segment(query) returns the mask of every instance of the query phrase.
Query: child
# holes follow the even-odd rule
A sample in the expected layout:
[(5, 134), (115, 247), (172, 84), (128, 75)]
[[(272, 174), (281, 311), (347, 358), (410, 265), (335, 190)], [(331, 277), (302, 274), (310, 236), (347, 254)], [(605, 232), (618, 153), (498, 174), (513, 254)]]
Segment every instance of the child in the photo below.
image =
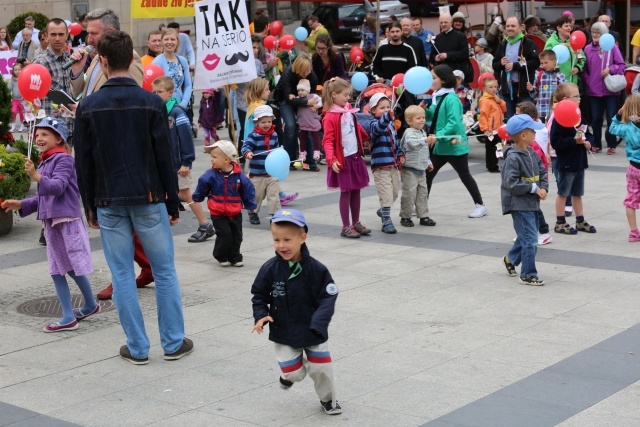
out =
[(493, 74), (494, 70), (492, 64), (494, 56), (487, 52), (489, 46), (487, 41), (484, 37), (477, 40), (477, 41), (474, 47), (475, 58), (478, 63), (480, 69), (480, 73), (489, 73)]
[[(313, 381), (323, 409), (329, 415), (339, 415), (343, 410), (336, 399), (332, 361), (328, 345), (328, 327), (334, 312), (338, 289), (326, 267), (310, 255), (306, 243), (308, 228), (303, 214), (296, 210), (278, 210), (271, 220), (271, 229), (276, 255), (262, 266), (252, 286), (253, 315), (255, 323), (251, 331), (261, 334), (265, 323), (270, 322), (269, 339), (275, 343), (275, 351), (282, 374), (279, 379), (282, 388), (287, 389), (304, 378), (308, 372)], [(302, 355), (303, 349), (307, 356), (305, 361)]]
[(213, 255), (222, 267), (234, 266), (243, 267), (243, 257), (239, 250), (243, 239), (242, 226), (242, 209), (255, 209), (255, 189), (250, 180), (245, 176), (240, 167), (235, 161), (237, 157), (235, 146), (229, 141), (222, 140), (214, 143), (210, 152), (212, 168), (208, 170), (199, 178), (197, 187), (193, 194), (194, 201), (201, 203), (206, 197), (214, 229), (217, 235), (213, 251)]
[(14, 133), (15, 127), (14, 121), (18, 121), (20, 125), (16, 132), (24, 132), (25, 130), (24, 124), (25, 118), (25, 111), (23, 103), (23, 99), (18, 86), (18, 77), (22, 69), (22, 63), (14, 63), (12, 70), (12, 76), (8, 83), (8, 87), (11, 93), (12, 99), (11, 103), (12, 115), (12, 123), (9, 131)]
[(249, 211), (249, 219), (250, 223), (256, 225), (261, 223), (258, 214), (263, 200), (267, 198), (269, 215), (272, 215), (281, 208), (279, 194), (280, 188), (277, 179), (272, 177), (266, 172), (265, 165), (265, 161), (269, 152), (279, 147), (278, 139), (273, 122), (275, 118), (272, 108), (266, 105), (263, 105), (256, 108), (253, 114), (254, 129), (247, 137), (244, 142), (242, 149), (242, 153), (245, 158), (251, 160), (250, 165), (250, 178), (255, 188), (256, 208)]
[[(554, 231), (561, 234), (574, 235), (581, 231), (589, 233), (596, 233), (596, 228), (585, 221), (584, 216), (582, 197), (584, 193), (584, 180), (585, 170), (588, 166), (587, 151), (591, 148), (591, 144), (585, 137), (584, 132), (578, 132), (575, 127), (566, 127), (562, 126), (554, 120), (550, 130), (550, 142), (556, 153), (556, 163), (558, 186), (558, 193), (555, 204), (557, 219)], [(573, 83), (562, 83), (556, 90), (554, 97), (557, 101), (569, 99), (579, 107), (580, 97), (578, 86)], [(571, 196), (576, 218), (576, 228), (572, 228), (566, 221), (564, 213), (567, 196)]]
[[(341, 236), (348, 238), (358, 238), (362, 235), (369, 235), (371, 230), (362, 225), (359, 218), (360, 214), (360, 190), (368, 185), (369, 177), (364, 158), (363, 140), (367, 140), (369, 136), (355, 118), (354, 113), (358, 111), (349, 104), (352, 89), (350, 83), (340, 78), (335, 78), (325, 83), (322, 94), (323, 108), (326, 114), (323, 120), (324, 135), (323, 144), (326, 155), (328, 168), (327, 173), (327, 187), (332, 188), (339, 188), (341, 192), (339, 206), (342, 223)], [(351, 224), (348, 214), (351, 213)]]
[(626, 143), (626, 154), (630, 164), (626, 172), (627, 190), (627, 195), (623, 203), (626, 208), (626, 213), (630, 229), (628, 240), (630, 242), (636, 242), (640, 241), (640, 232), (637, 225), (636, 212), (640, 205), (640, 98), (637, 94), (627, 98), (618, 115), (613, 118), (609, 131), (612, 134), (625, 139)]
[(552, 95), (559, 85), (565, 82), (565, 77), (563, 73), (558, 70), (557, 66), (556, 53), (552, 50), (544, 50), (539, 54), (541, 70), (536, 71), (534, 84), (527, 82), (527, 91), (533, 92), (539, 112), (539, 116), (544, 124), (550, 115), (550, 107), (552, 99)]
[(195, 159), (195, 152), (190, 123), (186, 113), (179, 104), (178, 100), (173, 98), (174, 88), (174, 82), (170, 77), (162, 76), (155, 79), (152, 83), (152, 91), (157, 94), (165, 101), (169, 115), (169, 121), (170, 137), (172, 148), (174, 168), (177, 168), (178, 186), (179, 190), (178, 194), (181, 200), (187, 203), (198, 220), (199, 226), (196, 232), (188, 238), (188, 242), (203, 242), (214, 235), (214, 227), (207, 221), (201, 204), (193, 202), (190, 188), (192, 184), (191, 169), (192, 164)]
[(302, 79), (298, 82), (297, 89), (300, 98), (308, 100), (314, 98), (319, 102), (315, 105), (310, 107), (298, 107), (297, 113), (299, 129), (300, 129), (299, 137), (300, 141), (300, 159), (303, 163), (303, 169), (308, 171), (319, 172), (320, 170), (317, 166), (316, 162), (320, 160), (320, 148), (321, 146), (320, 131), (322, 127), (317, 110), (322, 107), (321, 98), (315, 94), (310, 94), (310, 82), (306, 79)]
[(535, 122), (526, 113), (512, 116), (507, 123), (507, 132), (515, 143), (505, 148), (504, 153), (505, 162), (502, 169), (501, 198), (503, 215), (511, 214), (517, 237), (512, 247), (507, 255), (502, 258), (509, 276), (517, 276), (516, 265), (522, 264), (519, 282), (525, 285), (540, 286), (544, 285), (544, 281), (538, 278), (535, 262), (537, 247), (539, 200), (545, 200), (548, 192), (547, 172), (540, 159), (530, 147), (535, 141), (535, 130), (545, 127), (541, 122)]
[(203, 89), (199, 112), (198, 125), (203, 128), (204, 134), (205, 153), (207, 149), (211, 144), (211, 140), (218, 141), (217, 129), (220, 124), (224, 121), (222, 113), (220, 110), (220, 94), (214, 89)]
[(401, 225), (407, 227), (414, 227), (411, 217), (414, 206), (421, 225), (428, 226), (435, 226), (436, 222), (428, 217), (428, 193), (426, 179), (426, 171), (434, 170), (430, 158), (429, 147), (427, 143), (427, 136), (424, 130), (425, 120), (425, 113), (421, 106), (408, 106), (405, 112), (405, 118), (410, 127), (405, 132), (400, 143), (401, 150), (405, 153), (405, 159), (401, 174), (402, 182), (401, 215)]
[(397, 231), (392, 222), (390, 210), (398, 196), (400, 184), (399, 166), (404, 163), (404, 155), (398, 144), (396, 130), (393, 120), (393, 112), (391, 108), (391, 100), (382, 93), (375, 93), (369, 101), (369, 109), (374, 119), (369, 124), (371, 160), (371, 166), (381, 208), (376, 212), (382, 221), (382, 232), (394, 235)]
[(494, 134), (503, 123), (506, 110), (506, 102), (497, 96), (498, 90), (498, 82), (494, 79), (488, 78), (483, 81), (483, 93), (478, 103), (480, 112), (479, 121), (479, 128), (484, 133), (487, 138), (485, 145), (485, 155), (486, 167), (489, 172), (495, 173), (499, 172), (498, 161), (496, 154), (496, 146), (502, 142), (500, 138)]
[(453, 72), (456, 78), (456, 88), (455, 92), (458, 96), (463, 106), (463, 113), (468, 113), (471, 109), (471, 99), (472, 90), (464, 83), (465, 77), (464, 73), (459, 70), (454, 70)]
[[(78, 322), (101, 311), (100, 305), (95, 301), (87, 275), (93, 271), (93, 267), (88, 234), (82, 219), (82, 214), (74, 160), (65, 146), (67, 142), (68, 130), (62, 120), (46, 116), (35, 128), (35, 145), (41, 155), (37, 171), (31, 159), (26, 159), (25, 170), (38, 184), (35, 196), (21, 200), (5, 200), (1, 205), (2, 209), (17, 210), (22, 218), (37, 211), (37, 216), (44, 224), (49, 271), (52, 276), (63, 314), (62, 319), (44, 326), (44, 332), (54, 332), (74, 330), (78, 328)], [(84, 298), (84, 306), (73, 310), (69, 287), (65, 277), (66, 273), (75, 281)]]

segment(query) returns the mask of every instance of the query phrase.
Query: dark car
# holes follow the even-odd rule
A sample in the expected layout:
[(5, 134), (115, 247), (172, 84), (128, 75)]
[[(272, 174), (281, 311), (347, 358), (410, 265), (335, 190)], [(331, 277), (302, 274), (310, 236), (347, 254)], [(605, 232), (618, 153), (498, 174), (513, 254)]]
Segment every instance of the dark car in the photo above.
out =
[(449, 6), (449, 10), (451, 15), (458, 11), (459, 5), (456, 3), (450, 3), (445, 0), (437, 1), (411, 0), (399, 0), (403, 3), (408, 5), (412, 16), (416, 16), (425, 17), (432, 15), (439, 15), (439, 7), (444, 6)]
[[(314, 10), (312, 14), (318, 17), (321, 24), (328, 30), (333, 42), (337, 44), (347, 42), (360, 37), (360, 30), (362, 26), (365, 12), (361, 8), (362, 4), (338, 3), (330, 4), (322, 4)], [(302, 22), (302, 26), (309, 31), (306, 17)]]

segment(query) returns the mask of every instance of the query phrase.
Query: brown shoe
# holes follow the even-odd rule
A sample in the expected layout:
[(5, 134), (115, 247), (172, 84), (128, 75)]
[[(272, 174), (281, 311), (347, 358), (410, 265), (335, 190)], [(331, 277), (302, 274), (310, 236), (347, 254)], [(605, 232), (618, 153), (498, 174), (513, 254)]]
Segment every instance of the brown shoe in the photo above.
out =
[(106, 288), (101, 291), (96, 295), (99, 300), (108, 300), (112, 298), (113, 292), (113, 288), (111, 282)]

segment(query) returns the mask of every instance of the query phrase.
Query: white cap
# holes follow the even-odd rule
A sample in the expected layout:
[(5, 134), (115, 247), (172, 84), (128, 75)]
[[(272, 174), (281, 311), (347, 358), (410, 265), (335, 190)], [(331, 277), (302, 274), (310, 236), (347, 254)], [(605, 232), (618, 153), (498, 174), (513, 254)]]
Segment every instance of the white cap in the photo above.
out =
[(275, 117), (273, 111), (271, 107), (267, 105), (261, 105), (255, 109), (254, 114), (253, 122), (257, 122), (260, 118), (265, 117), (271, 117), (275, 119)]
[(233, 161), (237, 159), (237, 150), (233, 143), (227, 140), (219, 140), (214, 143), (211, 147), (212, 148), (216, 147), (220, 149), (223, 153)]
[(382, 98), (386, 99), (390, 101), (389, 99), (384, 93), (378, 92), (373, 95), (370, 99), (369, 104), (369, 108), (370, 110), (376, 107)]
[(302, 79), (298, 82), (296, 90), (300, 90), (301, 89), (306, 91), (308, 92), (312, 91), (310, 89), (310, 81), (307, 79)]
[(465, 77), (464, 73), (460, 70), (454, 70), (453, 72), (454, 76), (455, 76), (464, 80), (465, 78)]

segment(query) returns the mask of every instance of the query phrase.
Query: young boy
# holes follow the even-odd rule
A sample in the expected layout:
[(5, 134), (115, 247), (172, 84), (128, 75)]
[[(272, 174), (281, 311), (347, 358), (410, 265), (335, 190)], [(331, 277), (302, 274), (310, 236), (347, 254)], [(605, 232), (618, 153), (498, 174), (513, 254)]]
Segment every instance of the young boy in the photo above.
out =
[[(558, 193), (555, 204), (557, 219), (554, 231), (561, 234), (574, 235), (581, 231), (589, 233), (596, 233), (596, 228), (584, 220), (583, 202), (585, 169), (588, 168), (587, 150), (591, 149), (591, 143), (587, 140), (583, 131), (579, 131), (574, 127), (563, 127), (554, 119), (550, 131), (550, 143), (556, 154), (556, 166), (558, 186)], [(563, 83), (558, 86), (554, 95), (555, 101), (570, 100), (575, 103), (577, 108), (579, 107), (580, 97), (578, 86), (573, 83)], [(576, 227), (572, 228), (565, 220), (565, 206), (567, 196), (571, 196), (574, 211), (576, 218)]]
[(152, 91), (157, 94), (165, 101), (169, 115), (169, 125), (174, 167), (177, 167), (179, 195), (180, 199), (188, 204), (198, 221), (199, 226), (196, 232), (188, 238), (188, 242), (203, 242), (214, 235), (214, 228), (206, 219), (202, 206), (193, 202), (190, 188), (192, 184), (191, 167), (195, 157), (195, 150), (192, 135), (191, 124), (185, 112), (173, 96), (174, 88), (174, 83), (172, 79), (166, 76), (162, 76), (155, 79), (152, 83)]
[(256, 125), (252, 132), (247, 136), (242, 147), (242, 154), (246, 159), (250, 159), (250, 178), (255, 188), (257, 208), (249, 211), (249, 219), (250, 223), (255, 225), (260, 224), (258, 213), (263, 200), (266, 197), (268, 204), (268, 210), (270, 215), (272, 215), (281, 208), (281, 204), (279, 195), (280, 189), (277, 179), (268, 175), (265, 168), (265, 160), (270, 151), (279, 147), (278, 139), (273, 122), (275, 118), (272, 108), (266, 104), (255, 108), (253, 121)]
[(376, 93), (370, 98), (369, 109), (374, 119), (369, 124), (368, 129), (371, 139), (370, 143), (371, 157), (371, 166), (381, 208), (376, 211), (382, 222), (382, 232), (394, 235), (397, 231), (392, 222), (390, 210), (398, 196), (400, 185), (399, 165), (404, 164), (404, 155), (398, 144), (396, 131), (393, 121), (393, 113), (390, 99), (382, 93)]
[(193, 198), (197, 203), (202, 202), (206, 197), (213, 225), (217, 234), (213, 251), (213, 255), (222, 267), (234, 266), (243, 267), (243, 257), (239, 250), (243, 239), (242, 226), (242, 209), (255, 209), (255, 191), (252, 182), (245, 176), (240, 167), (235, 161), (237, 157), (237, 150), (231, 141), (220, 140), (213, 144), (210, 151), (212, 168), (206, 171), (199, 179)]
[(405, 159), (401, 174), (402, 187), (401, 208), (400, 214), (401, 218), (401, 225), (407, 227), (413, 227), (414, 223), (411, 219), (413, 206), (415, 206), (417, 215), (420, 220), (420, 225), (429, 226), (435, 226), (436, 222), (429, 218), (428, 205), (427, 201), (428, 193), (426, 178), (426, 170), (434, 170), (430, 159), (429, 148), (427, 142), (427, 136), (424, 130), (425, 120), (425, 112), (420, 106), (414, 105), (408, 107), (405, 111), (405, 119), (410, 127), (406, 129), (400, 142), (400, 148), (405, 155)]
[[(297, 210), (283, 209), (277, 211), (271, 219), (271, 228), (276, 256), (267, 261), (260, 269), (251, 289), (255, 324), (251, 331), (261, 334), (265, 323), (270, 322), (269, 339), (275, 343), (275, 351), (282, 374), (279, 379), (282, 388), (287, 389), (304, 378), (308, 372), (313, 381), (323, 409), (329, 415), (341, 414), (342, 410), (336, 398), (332, 361), (328, 345), (328, 327), (334, 312), (338, 289), (326, 267), (310, 255), (306, 243), (308, 228), (303, 214)], [(304, 350), (307, 356), (306, 361), (302, 354)]]
[(533, 92), (533, 96), (536, 100), (537, 105), (541, 122), (545, 123), (550, 116), (550, 108), (552, 100), (552, 96), (554, 92), (560, 84), (564, 83), (566, 79), (564, 74), (558, 70), (556, 55), (553, 50), (544, 50), (539, 54), (541, 69), (536, 71), (534, 83), (527, 82), (527, 91)]
[(465, 77), (463, 72), (459, 70), (454, 70), (453, 72), (456, 78), (456, 88), (455, 92), (458, 96), (463, 106), (463, 113), (467, 113), (471, 108), (471, 102), (470, 95), (472, 94), (472, 90), (464, 83)]
[(479, 121), (479, 128), (485, 135), (487, 139), (485, 143), (485, 157), (486, 167), (489, 172), (495, 173), (499, 173), (498, 160), (496, 153), (496, 146), (502, 142), (500, 138), (494, 134), (503, 123), (506, 110), (506, 102), (497, 96), (498, 90), (498, 83), (495, 79), (487, 78), (483, 82), (483, 93), (478, 103), (480, 112)]
[(515, 266), (522, 263), (519, 282), (525, 285), (540, 286), (544, 285), (544, 281), (538, 278), (535, 262), (537, 247), (539, 201), (546, 199), (548, 189), (547, 172), (540, 159), (530, 147), (535, 141), (535, 130), (545, 127), (542, 123), (533, 121), (530, 116), (522, 114), (512, 116), (507, 123), (507, 132), (515, 143), (504, 149), (504, 164), (502, 170), (501, 198), (503, 214), (511, 214), (517, 237), (512, 247), (507, 255), (502, 258), (509, 276), (517, 276)]
[(487, 52), (489, 46), (487, 40), (484, 38), (479, 38), (475, 44), (474, 48), (475, 58), (478, 63), (480, 70), (480, 74), (488, 72), (493, 74), (494, 70), (492, 64), (494, 56)]

